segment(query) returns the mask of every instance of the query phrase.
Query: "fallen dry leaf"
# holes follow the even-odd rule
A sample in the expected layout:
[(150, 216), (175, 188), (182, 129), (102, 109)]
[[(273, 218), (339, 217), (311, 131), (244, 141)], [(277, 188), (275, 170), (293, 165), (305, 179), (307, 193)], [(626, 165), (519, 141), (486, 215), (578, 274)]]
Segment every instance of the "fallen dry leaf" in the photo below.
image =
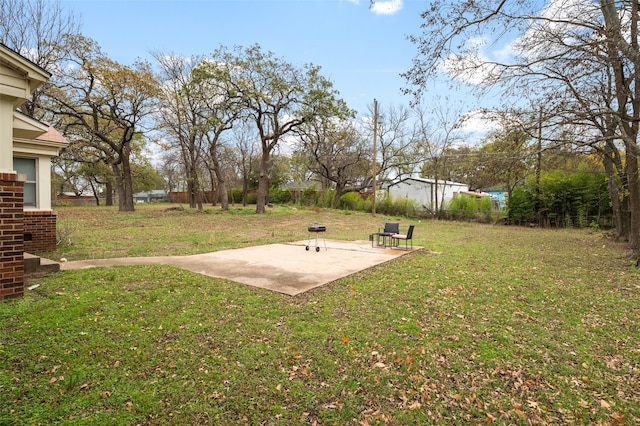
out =
[(515, 409), (515, 413), (522, 419), (526, 419), (527, 417), (526, 413), (523, 411), (519, 409)]
[(613, 413), (609, 416), (615, 421), (619, 424), (623, 424), (624, 422), (624, 417), (620, 415), (617, 413)]

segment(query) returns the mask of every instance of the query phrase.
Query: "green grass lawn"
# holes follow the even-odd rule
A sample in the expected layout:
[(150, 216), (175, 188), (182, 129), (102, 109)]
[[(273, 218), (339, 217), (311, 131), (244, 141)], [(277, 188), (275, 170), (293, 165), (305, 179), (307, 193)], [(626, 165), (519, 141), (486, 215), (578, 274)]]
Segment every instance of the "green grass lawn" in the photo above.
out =
[(71, 244), (48, 256), (70, 260), (143, 255), (186, 254), (307, 238), (306, 226), (315, 222), (327, 225), (327, 238), (350, 240), (365, 239), (387, 220), (399, 220), (404, 228), (415, 223), (414, 243), (426, 249), (294, 297), (163, 266), (116, 267), (62, 272), (26, 284), (40, 284), (21, 301), (0, 304), (0, 425), (101, 424), (271, 424), (363, 425), (386, 424), (637, 424), (640, 420), (640, 274), (626, 257), (625, 245), (611, 241), (605, 233), (582, 230), (548, 230), (398, 218), (352, 213), (274, 207), (264, 215), (254, 215), (252, 209), (233, 208), (228, 212), (168, 211), (161, 206), (140, 206), (136, 212), (122, 214), (111, 208), (60, 208), (58, 214), (59, 227), (67, 230)]

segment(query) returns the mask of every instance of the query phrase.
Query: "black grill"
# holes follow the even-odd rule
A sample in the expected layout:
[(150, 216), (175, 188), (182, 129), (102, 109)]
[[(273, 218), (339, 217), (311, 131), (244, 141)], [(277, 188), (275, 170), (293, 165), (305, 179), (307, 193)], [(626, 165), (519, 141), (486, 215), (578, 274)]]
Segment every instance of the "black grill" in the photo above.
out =
[[(326, 232), (326, 226), (317, 224), (315, 224), (308, 226), (309, 238), (308, 245), (304, 248), (308, 251), (310, 251), (312, 238), (311, 237), (312, 234), (315, 234), (315, 251), (318, 252), (320, 251), (320, 247), (318, 243), (318, 237), (319, 233), (323, 233)], [(326, 240), (323, 238), (324, 245), (326, 251)]]

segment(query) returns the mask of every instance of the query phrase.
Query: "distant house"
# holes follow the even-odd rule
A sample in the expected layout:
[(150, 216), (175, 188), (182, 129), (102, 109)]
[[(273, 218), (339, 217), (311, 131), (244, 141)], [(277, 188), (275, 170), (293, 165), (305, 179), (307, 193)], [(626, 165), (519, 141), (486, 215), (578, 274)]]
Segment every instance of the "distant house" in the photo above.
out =
[(51, 158), (58, 155), (60, 149), (67, 145), (67, 141), (51, 126), (33, 119), (17, 111), (36, 89), (50, 78), (49, 73), (5, 45), (0, 44), (0, 242), (0, 300), (22, 297), (24, 290), (25, 252), (56, 250), (56, 216), (51, 207)]
[(134, 201), (136, 203), (145, 203), (163, 201), (168, 201), (168, 195), (167, 191), (163, 190), (151, 190), (153, 191), (143, 192), (137, 193), (133, 195)]
[(435, 210), (436, 196), (436, 190), (437, 194), (438, 205), (446, 207), (453, 198), (456, 193), (469, 191), (468, 185), (450, 181), (436, 181), (433, 179), (409, 177), (398, 181), (389, 183), (386, 187), (388, 195), (394, 199), (404, 199), (413, 200), (417, 205), (425, 210), (430, 211)]
[(488, 188), (480, 190), (485, 193), (490, 194), (497, 202), (500, 209), (505, 209), (507, 206), (507, 191), (503, 189), (495, 188)]

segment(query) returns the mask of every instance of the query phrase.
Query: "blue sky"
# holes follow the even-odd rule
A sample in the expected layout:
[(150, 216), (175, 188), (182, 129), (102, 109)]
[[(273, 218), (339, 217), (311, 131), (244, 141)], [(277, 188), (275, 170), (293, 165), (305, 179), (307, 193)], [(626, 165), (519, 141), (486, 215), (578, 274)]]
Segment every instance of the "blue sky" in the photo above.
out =
[(323, 75), (332, 81), (344, 100), (362, 116), (375, 97), (381, 106), (407, 104), (411, 98), (401, 95), (400, 90), (406, 84), (399, 74), (409, 69), (417, 49), (405, 37), (410, 34), (417, 34), (421, 23), (420, 14), (429, 4), (428, 0), (400, 0), (378, 1), (372, 9), (368, 0), (62, 0), (62, 5), (77, 14), (81, 21), (83, 34), (97, 41), (107, 55), (120, 63), (129, 64), (136, 58), (151, 59), (150, 51), (156, 50), (188, 56), (210, 54), (220, 45), (231, 47), (236, 45), (247, 46), (258, 43), (262, 48), (296, 65), (311, 63), (322, 67)]

